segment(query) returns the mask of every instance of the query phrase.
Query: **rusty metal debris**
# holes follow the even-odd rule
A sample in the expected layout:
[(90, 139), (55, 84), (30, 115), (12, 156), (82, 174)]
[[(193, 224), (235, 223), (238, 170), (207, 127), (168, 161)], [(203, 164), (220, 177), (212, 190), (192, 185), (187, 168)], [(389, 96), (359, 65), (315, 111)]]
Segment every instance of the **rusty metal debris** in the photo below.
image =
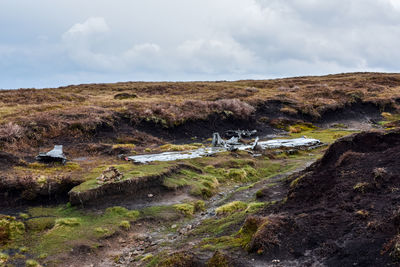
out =
[(63, 151), (63, 146), (61, 145), (55, 145), (53, 149), (51, 151), (47, 152), (39, 152), (38, 156), (36, 156), (36, 160), (42, 162), (48, 163), (57, 162), (64, 164), (66, 163), (67, 159), (64, 154)]

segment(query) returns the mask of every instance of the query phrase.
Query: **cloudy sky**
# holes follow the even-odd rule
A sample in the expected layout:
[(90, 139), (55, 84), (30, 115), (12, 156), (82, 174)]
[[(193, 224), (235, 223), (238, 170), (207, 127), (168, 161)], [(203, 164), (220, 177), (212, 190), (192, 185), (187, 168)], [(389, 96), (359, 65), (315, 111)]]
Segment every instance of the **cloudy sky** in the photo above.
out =
[(0, 88), (34, 87), (39, 88), (84, 83), (146, 80), (151, 81), (222, 80), (254, 79), (360, 71), (400, 72), (400, 0), (189, 0), (35, 0), (0, 0)]

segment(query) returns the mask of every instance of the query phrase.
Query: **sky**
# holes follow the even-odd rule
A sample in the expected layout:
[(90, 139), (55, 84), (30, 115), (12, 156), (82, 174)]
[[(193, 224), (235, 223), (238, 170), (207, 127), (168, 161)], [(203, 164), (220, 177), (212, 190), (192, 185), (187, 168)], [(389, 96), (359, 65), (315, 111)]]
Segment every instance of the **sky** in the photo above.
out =
[(57, 87), (72, 84), (129, 81), (177, 81), (257, 79), (363, 71), (400, 72), (400, 0), (189, 0), (46, 0), (0, 0), (0, 89)]

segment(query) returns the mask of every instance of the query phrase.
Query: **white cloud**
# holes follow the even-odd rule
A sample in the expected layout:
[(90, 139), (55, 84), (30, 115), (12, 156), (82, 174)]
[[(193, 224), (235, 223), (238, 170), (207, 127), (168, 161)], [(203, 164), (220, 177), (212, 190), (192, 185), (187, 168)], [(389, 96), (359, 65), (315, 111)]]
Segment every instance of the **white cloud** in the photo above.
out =
[(108, 25), (103, 17), (90, 17), (92, 18), (88, 18), (85, 22), (81, 23), (77, 23), (72, 26), (68, 31), (63, 34), (63, 39), (66, 40), (73, 40), (79, 38), (85, 38), (90, 35), (95, 34), (108, 32), (110, 30)]
[[(400, 71), (400, 15), (400, 1), (396, 0), (230, 0), (171, 0), (167, 1), (157, 0), (138, 1), (116, 0), (112, 4), (107, 0), (60, 0), (56, 2), (49, 0), (19, 0), (17, 5), (13, 0), (3, 0), (0, 4), (0, 24), (8, 26), (1, 29), (0, 42), (0, 87), (39, 86), (53, 86), (75, 82), (129, 80), (141, 79), (152, 80), (224, 79), (263, 78), (294, 75), (321, 74), (350, 71)], [(60, 77), (56, 82), (46, 77)]]
[(185, 63), (182, 67), (189, 71), (191, 70), (196, 72), (211, 73), (220, 73), (228, 70), (230, 72), (243, 72), (253, 64), (256, 60), (252, 52), (244, 48), (232, 39), (223, 39), (225, 40), (211, 39), (207, 40), (203, 39), (199, 39), (195, 40), (190, 40), (186, 41), (179, 46), (178, 49), (179, 54)]
[(62, 36), (62, 38), (71, 60), (82, 67), (91, 71), (118, 72), (123, 72), (132, 67), (138, 64), (142, 64), (151, 59), (151, 57), (159, 52), (160, 48), (157, 44), (151, 43), (136, 44), (124, 51), (108, 51), (107, 45), (115, 41), (109, 33), (112, 31), (104, 18), (100, 17), (88, 18), (84, 23), (76, 23), (67, 31)]

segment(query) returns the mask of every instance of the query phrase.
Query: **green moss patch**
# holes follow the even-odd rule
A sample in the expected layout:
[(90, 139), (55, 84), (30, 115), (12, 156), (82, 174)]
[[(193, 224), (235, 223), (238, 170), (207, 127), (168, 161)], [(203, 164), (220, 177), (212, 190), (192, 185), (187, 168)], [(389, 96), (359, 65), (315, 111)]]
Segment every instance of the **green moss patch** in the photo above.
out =
[(308, 138), (314, 138), (319, 140), (325, 143), (332, 143), (336, 140), (342, 137), (355, 133), (359, 132), (357, 131), (353, 131), (341, 129), (313, 129), (315, 130), (310, 130), (304, 131), (300, 133), (291, 133), (291, 137), (295, 138), (299, 138), (303, 136), (305, 136)]
[(116, 144), (112, 146), (112, 149), (116, 149), (121, 148), (128, 149), (132, 150), (135, 149), (136, 145), (134, 144)]
[(25, 226), (23, 222), (19, 221), (14, 217), (10, 216), (0, 216), (0, 244), (4, 243), (3, 244), (13, 240), (21, 239), (25, 232)]
[(86, 182), (83, 183), (78, 186), (74, 187), (70, 192), (84, 192), (84, 191), (97, 188), (102, 185), (98, 184), (96, 178), (100, 176), (105, 170), (112, 166), (116, 168), (120, 172), (124, 175), (119, 182), (126, 180), (133, 179), (139, 179), (143, 177), (151, 176), (155, 175), (159, 175), (168, 170), (173, 164), (164, 162), (155, 163), (146, 165), (123, 164), (117, 165), (102, 165), (95, 168), (85, 177)]
[(178, 204), (177, 204), (173, 206), (175, 209), (186, 216), (191, 216), (196, 212), (205, 210), (205, 205), (204, 201), (200, 200), (198, 201), (188, 203)]
[(15, 167), (15, 169), (38, 174), (52, 174), (61, 172), (65, 173), (77, 171), (81, 171), (82, 170), (81, 166), (77, 163), (72, 162), (68, 162), (64, 165), (60, 164), (49, 165), (44, 163), (34, 162), (35, 163), (30, 163), (25, 166), (19, 166)]
[(140, 211), (140, 217), (142, 218), (159, 220), (166, 221), (174, 221), (178, 220), (182, 218), (182, 214), (175, 208), (172, 206), (153, 206), (144, 209)]
[(233, 201), (233, 202), (226, 204), (220, 207), (219, 207), (215, 210), (218, 215), (231, 214), (238, 211), (246, 209), (248, 205), (246, 203), (239, 201)]
[(194, 150), (204, 146), (200, 143), (195, 143), (193, 144), (178, 145), (172, 144), (166, 144), (159, 147), (160, 150), (165, 152), (166, 151), (181, 151)]
[(168, 188), (172, 189), (176, 189), (187, 186), (191, 188), (190, 193), (195, 196), (200, 196), (204, 198), (208, 198), (215, 194), (219, 185), (218, 176), (213, 175), (209, 174), (199, 174), (198, 172), (191, 170), (183, 170), (178, 173), (166, 178), (163, 184)]
[(139, 211), (129, 210), (122, 207), (113, 207), (106, 209), (103, 214), (96, 214), (86, 211), (84, 212), (73, 207), (59, 206), (61, 207), (47, 208), (36, 207), (29, 210), (29, 214), (34, 217), (26, 221), (27, 229), (25, 236), (25, 246), (29, 248), (36, 255), (40, 255), (44, 253), (51, 255), (67, 251), (80, 242), (95, 244), (98, 239), (104, 237), (109, 236), (116, 232), (119, 228), (127, 229), (130, 222), (136, 220), (140, 215)]

